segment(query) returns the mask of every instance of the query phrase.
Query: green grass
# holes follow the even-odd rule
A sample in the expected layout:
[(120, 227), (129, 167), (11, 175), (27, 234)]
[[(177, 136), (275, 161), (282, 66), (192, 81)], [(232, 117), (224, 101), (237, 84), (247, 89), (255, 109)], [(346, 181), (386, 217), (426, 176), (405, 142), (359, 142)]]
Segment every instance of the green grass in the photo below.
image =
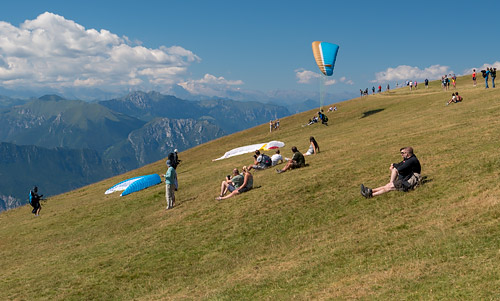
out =
[[(0, 213), (0, 299), (32, 300), (117, 299), (212, 299), (216, 300), (363, 299), (397, 300), (410, 299), (488, 300), (500, 298), (500, 194), (499, 190), (500, 158), (498, 151), (500, 120), (500, 89), (474, 88), (469, 76), (457, 79), (457, 89), (465, 99), (463, 103), (444, 106), (453, 91), (443, 92), (436, 81), (412, 93), (406, 88), (336, 104), (340, 111), (328, 114), (330, 126), (317, 125), (302, 127), (315, 112), (311, 111), (282, 119), (280, 131), (269, 133), (267, 124), (221, 138), (181, 153), (182, 163), (178, 170), (180, 189), (176, 194), (177, 207), (165, 212), (164, 184), (124, 197), (114, 194), (105, 196), (104, 191), (117, 182), (136, 175), (165, 172), (165, 163), (161, 161), (126, 174), (52, 198), (46, 203), (39, 218), (32, 217), (27, 206)], [(210, 162), (232, 147), (274, 140), (286, 142), (283, 155), (291, 157), (290, 147), (296, 145), (303, 153), (307, 149), (309, 136), (314, 136), (322, 148), (319, 155), (307, 157), (308, 167), (278, 175), (272, 170), (254, 172), (254, 182), (259, 188), (224, 201), (215, 201), (222, 180), (232, 169), (252, 163), (251, 154)], [(428, 182), (410, 193), (393, 192), (371, 199), (364, 199), (359, 192), (360, 183), (373, 187), (385, 184), (388, 180), (390, 163), (400, 161), (399, 147), (413, 146)]]

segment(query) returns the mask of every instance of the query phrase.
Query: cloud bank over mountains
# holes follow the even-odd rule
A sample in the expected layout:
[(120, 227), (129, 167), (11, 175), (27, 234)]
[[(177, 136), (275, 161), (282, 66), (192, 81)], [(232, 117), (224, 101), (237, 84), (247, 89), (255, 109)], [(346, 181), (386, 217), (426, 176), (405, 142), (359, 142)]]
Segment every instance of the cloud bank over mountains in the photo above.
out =
[(10, 89), (29, 87), (47, 87), (59, 90), (66, 88), (81, 87), (118, 90), (129, 89), (152, 89), (156, 85), (174, 84), (181, 81), (191, 63), (192, 64), (202, 60), (192, 52), (179, 46), (163, 47), (152, 49), (131, 43), (126, 36), (121, 37), (106, 30), (85, 29), (83, 26), (56, 14), (45, 12), (33, 20), (27, 20), (18, 27), (5, 22), (0, 22), (0, 84), (4, 87)]
[[(440, 79), (443, 75), (447, 75), (455, 73), (449, 66), (433, 65), (429, 67), (422, 69), (416, 67), (405, 65), (401, 65), (394, 68), (388, 68), (384, 71), (379, 72), (375, 74), (375, 79), (371, 82), (378, 83), (383, 83), (396, 81), (415, 80), (421, 80), (425, 79), (434, 80)], [(498, 61), (491, 64), (486, 63), (481, 66), (477, 67), (472, 67), (462, 71), (462, 72), (455, 74), (458, 76), (469, 74), (472, 74), (473, 70), (479, 71), (490, 67), (500, 68), (500, 62)]]

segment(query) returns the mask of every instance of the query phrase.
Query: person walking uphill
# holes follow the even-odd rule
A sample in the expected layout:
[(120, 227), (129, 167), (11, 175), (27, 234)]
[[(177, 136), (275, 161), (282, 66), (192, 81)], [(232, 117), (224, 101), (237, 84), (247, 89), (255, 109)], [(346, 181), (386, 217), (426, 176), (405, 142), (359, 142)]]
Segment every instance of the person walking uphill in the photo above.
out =
[(29, 202), (30, 204), (33, 208), (32, 212), (35, 216), (39, 216), (39, 213), (41, 209), (40, 201), (43, 196), (38, 194), (38, 188), (37, 186), (33, 186), (35, 187), (30, 191), (29, 196)]
[(166, 186), (166, 197), (167, 205), (166, 210), (171, 209), (174, 207), (175, 203), (175, 188), (176, 188), (175, 184), (177, 176), (176, 174), (176, 170), (173, 168), (171, 160), (167, 160), (166, 163), (168, 167), (168, 169), (165, 175), (164, 174)]

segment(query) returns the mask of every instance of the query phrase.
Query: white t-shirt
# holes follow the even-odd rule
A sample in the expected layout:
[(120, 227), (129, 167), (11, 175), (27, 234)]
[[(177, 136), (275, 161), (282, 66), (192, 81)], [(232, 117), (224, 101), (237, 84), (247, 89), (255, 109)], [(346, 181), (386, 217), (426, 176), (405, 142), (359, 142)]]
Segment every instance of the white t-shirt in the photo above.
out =
[(283, 160), (282, 156), (280, 155), (282, 154), (276, 154), (272, 155), (271, 159), (272, 163), (272, 167), (273, 166), (277, 165), (278, 161)]

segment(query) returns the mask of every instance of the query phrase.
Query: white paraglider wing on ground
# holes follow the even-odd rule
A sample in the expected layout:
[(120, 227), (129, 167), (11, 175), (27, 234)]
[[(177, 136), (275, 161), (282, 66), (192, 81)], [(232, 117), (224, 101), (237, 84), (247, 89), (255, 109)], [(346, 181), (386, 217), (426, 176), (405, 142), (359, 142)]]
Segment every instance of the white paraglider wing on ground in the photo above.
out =
[(279, 148), (284, 147), (285, 143), (278, 141), (271, 141), (267, 143), (261, 143), (250, 145), (239, 147), (226, 152), (224, 155), (219, 158), (212, 160), (215, 161), (220, 160), (239, 155), (256, 151), (257, 150), (262, 150), (266, 151), (271, 149), (275, 149)]

